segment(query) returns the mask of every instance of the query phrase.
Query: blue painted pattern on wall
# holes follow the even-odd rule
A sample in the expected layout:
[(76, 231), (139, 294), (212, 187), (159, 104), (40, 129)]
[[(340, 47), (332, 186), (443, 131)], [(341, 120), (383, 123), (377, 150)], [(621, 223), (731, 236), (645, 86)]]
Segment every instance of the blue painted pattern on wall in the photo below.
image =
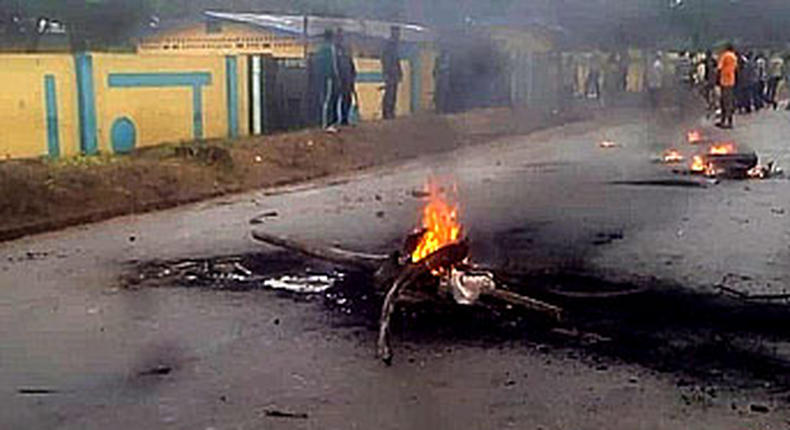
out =
[(116, 153), (129, 153), (134, 150), (137, 141), (136, 134), (136, 127), (133, 121), (125, 116), (114, 121), (111, 131), (111, 138), (113, 150)]
[(195, 139), (201, 139), (204, 133), (203, 120), (203, 106), (202, 87), (211, 85), (212, 81), (212, 77), (210, 73), (206, 72), (191, 72), (189, 73), (113, 73), (108, 76), (108, 84), (110, 88), (155, 88), (178, 87), (191, 87), (193, 95), (193, 135)]
[(56, 158), (60, 156), (60, 148), (59, 125), (57, 97), (56, 80), (54, 75), (45, 75), (45, 90), (46, 118), (47, 132), (47, 136), (48, 156)]
[(228, 56), (226, 59), (226, 87), (227, 99), (228, 121), (228, 133), (231, 138), (237, 137), (239, 133), (238, 90), (238, 65), (237, 58), (233, 56)]
[(98, 144), (96, 111), (94, 81), (93, 62), (92, 56), (88, 54), (80, 53), (75, 56), (75, 61), (77, 81), (81, 152), (87, 155), (95, 155), (98, 151)]

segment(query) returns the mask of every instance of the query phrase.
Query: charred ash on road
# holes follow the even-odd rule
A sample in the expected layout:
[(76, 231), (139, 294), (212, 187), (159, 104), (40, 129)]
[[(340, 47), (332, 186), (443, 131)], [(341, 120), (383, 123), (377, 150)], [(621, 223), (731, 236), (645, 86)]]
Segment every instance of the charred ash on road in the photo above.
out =
[[(490, 347), (521, 342), (528, 349), (561, 354), (587, 361), (601, 370), (619, 363), (633, 363), (671, 376), (679, 386), (706, 386), (721, 390), (755, 390), (784, 398), (790, 391), (790, 354), (776, 346), (790, 341), (786, 328), (790, 323), (790, 310), (782, 303), (754, 302), (723, 293), (693, 293), (679, 286), (663, 284), (653, 279), (642, 279), (624, 283), (607, 281), (603, 276), (591, 276), (588, 271), (564, 268), (556, 272), (513, 274), (504, 280), (512, 290), (557, 303), (568, 312), (560, 326), (506, 306), (493, 311), (433, 302), (417, 302), (404, 306), (393, 317), (394, 335), (399, 342), (411, 341), (413, 349), (427, 343), (445, 346), (451, 351), (454, 344)], [(285, 252), (222, 257), (198, 260), (148, 263), (135, 267), (124, 279), (128, 288), (194, 288), (250, 294), (274, 294), (280, 299), (313, 302), (340, 316), (331, 318), (333, 329), (353, 326), (366, 328), (362, 333), (365, 343), (374, 337), (384, 296), (373, 287), (373, 275), (362, 271), (349, 271)]]

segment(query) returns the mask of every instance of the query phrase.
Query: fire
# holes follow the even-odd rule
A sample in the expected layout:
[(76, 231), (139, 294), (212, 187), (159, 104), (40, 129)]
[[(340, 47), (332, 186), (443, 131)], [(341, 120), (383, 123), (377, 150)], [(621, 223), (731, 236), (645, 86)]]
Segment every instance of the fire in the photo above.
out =
[(687, 133), (687, 139), (690, 144), (694, 144), (698, 143), (702, 141), (702, 135), (700, 131), (696, 130), (692, 130)]
[(691, 166), (690, 164), (690, 169), (692, 172), (701, 173), (706, 171), (706, 167), (705, 162), (703, 157), (699, 155), (695, 155), (692, 159)]
[(430, 199), (423, 211), (422, 227), (425, 231), (419, 244), (412, 255), (412, 262), (418, 262), (422, 260), (443, 247), (456, 242), (460, 239), (462, 228), (458, 220), (458, 211), (457, 207), (450, 204), (445, 200), (436, 187), (431, 185), (429, 186), (430, 192)]
[(665, 153), (663, 159), (665, 163), (678, 163), (683, 161), (684, 160), (684, 156), (678, 151), (674, 149), (671, 149), (666, 152)]
[(718, 144), (712, 146), (709, 151), (709, 154), (714, 155), (721, 155), (734, 154), (736, 151), (734, 143), (722, 143)]

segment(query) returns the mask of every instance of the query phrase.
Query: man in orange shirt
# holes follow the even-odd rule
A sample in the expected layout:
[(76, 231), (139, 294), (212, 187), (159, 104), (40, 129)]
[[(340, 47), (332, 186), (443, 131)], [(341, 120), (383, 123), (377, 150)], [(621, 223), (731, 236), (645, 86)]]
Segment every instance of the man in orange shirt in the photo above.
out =
[(734, 89), (736, 82), (736, 73), (738, 66), (738, 59), (733, 46), (728, 44), (719, 59), (718, 65), (719, 77), (719, 85), (721, 89), (721, 106), (722, 114), (720, 122), (716, 125), (722, 128), (733, 128), (733, 116), (735, 108), (734, 101)]

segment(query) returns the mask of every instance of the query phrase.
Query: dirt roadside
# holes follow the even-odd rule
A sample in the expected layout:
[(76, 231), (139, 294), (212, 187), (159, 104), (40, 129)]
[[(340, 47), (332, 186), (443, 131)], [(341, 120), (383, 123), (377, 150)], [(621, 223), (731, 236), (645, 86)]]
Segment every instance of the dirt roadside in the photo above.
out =
[(585, 119), (577, 113), (554, 115), (528, 111), (497, 109), (447, 116), (417, 116), (389, 122), (371, 122), (333, 134), (312, 130), (233, 140), (219, 140), (165, 145), (141, 150), (129, 156), (102, 156), (90, 158), (74, 158), (55, 161), (44, 159), (0, 162), (0, 241), (12, 240), (28, 235), (125, 215), (164, 209), (228, 194), (304, 181), (418, 157), (425, 154), (442, 152), (507, 136), (521, 135)]

